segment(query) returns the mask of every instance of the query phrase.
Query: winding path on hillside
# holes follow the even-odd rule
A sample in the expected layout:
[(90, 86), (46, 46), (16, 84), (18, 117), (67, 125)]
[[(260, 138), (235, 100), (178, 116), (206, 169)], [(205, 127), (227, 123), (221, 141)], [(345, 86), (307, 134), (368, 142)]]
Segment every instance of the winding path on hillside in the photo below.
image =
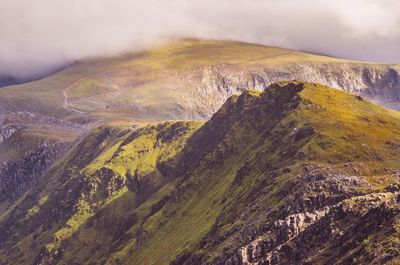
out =
[(63, 102), (63, 108), (64, 108), (68, 110), (76, 112), (80, 114), (86, 113), (85, 112), (76, 108), (70, 106), (69, 102), (68, 101), (68, 91), (78, 84), (80, 82), (86, 77), (83, 78), (79, 79), (68, 86), (64, 89), (63, 90), (64, 101)]

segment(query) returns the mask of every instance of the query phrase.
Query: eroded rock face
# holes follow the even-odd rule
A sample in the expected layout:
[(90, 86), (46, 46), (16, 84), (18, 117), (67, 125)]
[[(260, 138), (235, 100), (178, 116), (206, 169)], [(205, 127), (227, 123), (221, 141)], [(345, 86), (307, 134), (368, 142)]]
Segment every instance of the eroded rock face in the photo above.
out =
[(14, 199), (27, 190), (34, 184), (39, 176), (51, 165), (64, 154), (69, 147), (72, 141), (83, 131), (81, 126), (71, 122), (47, 116), (22, 111), (20, 112), (8, 112), (0, 115), (0, 202), (9, 199)]
[(282, 220), (277, 220), (267, 225), (271, 228), (262, 235), (258, 237), (249, 244), (243, 247), (235, 254), (232, 257), (225, 261), (225, 265), (244, 264), (275, 264), (274, 252), (281, 249), (284, 244), (292, 240), (309, 227), (329, 213), (331, 207), (325, 207), (317, 211), (299, 213), (288, 216)]
[[(400, 214), (400, 209), (398, 203), (399, 193), (386, 192), (388, 193), (376, 193), (360, 196), (356, 196), (342, 201), (337, 204), (330, 206), (326, 206), (314, 212), (305, 212), (289, 215), (284, 219), (278, 220), (266, 225), (269, 229), (247, 244), (242, 247), (222, 264), (227, 265), (258, 264), (256, 265), (289, 264), (313, 264), (310, 258), (314, 253), (316, 246), (321, 245), (328, 242), (339, 245), (344, 244), (348, 238), (353, 237), (368, 238), (368, 234), (363, 231), (357, 231), (357, 226), (374, 227), (386, 222), (393, 222), (396, 215)], [(378, 262), (383, 257), (375, 257), (374, 262)], [(332, 257), (332, 261), (338, 261), (340, 257)], [(375, 217), (377, 215), (381, 216), (379, 218)], [(364, 240), (364, 244), (368, 241)]]
[(20, 126), (4, 124), (5, 125), (0, 125), (0, 144), (2, 143), (9, 138), (20, 129), (23, 127), (21, 126)]
[[(287, 206), (279, 208), (279, 214), (270, 216), (269, 221), (260, 228), (255, 228), (249, 234), (244, 233), (240, 240), (247, 242), (233, 254), (221, 259), (216, 259), (216, 264), (232, 265), (253, 264), (261, 265), (284, 264), (313, 264), (320, 261), (324, 258), (317, 255), (318, 251), (327, 251), (336, 255), (323, 264), (362, 264), (366, 259), (373, 264), (381, 264), (383, 257), (372, 253), (369, 244), (369, 235), (384, 227), (391, 231), (398, 229), (396, 224), (400, 221), (400, 209), (398, 203), (400, 196), (398, 187), (399, 175), (397, 172), (386, 175), (393, 183), (384, 188), (385, 192), (373, 192), (369, 194), (363, 194), (363, 192), (373, 189), (372, 185), (362, 177), (348, 174), (345, 172), (355, 172), (355, 166), (350, 163), (342, 170), (335, 169), (327, 166), (304, 166), (304, 175), (298, 176), (299, 182), (294, 185), (288, 185), (287, 189), (306, 184), (295, 193), (288, 195), (285, 191), (286, 185), (282, 190)], [(343, 253), (351, 249), (358, 245), (359, 251), (345, 257)], [(357, 167), (365, 167), (361, 162)], [(395, 255), (385, 259), (391, 260)], [(346, 249), (339, 248), (346, 245)], [(359, 241), (354, 241), (355, 237)]]
[(22, 160), (18, 161), (3, 162), (0, 166), (0, 201), (7, 199), (14, 199), (29, 188), (30, 186), (34, 184), (38, 177), (55, 161), (67, 150), (68, 146), (62, 143), (57, 143), (43, 142), (37, 146), (37, 148), (29, 152), (27, 152)]
[(396, 109), (400, 109), (400, 82), (399, 71), (394, 67), (386, 66), (384, 67), (365, 64), (347, 63), (319, 63), (307, 64), (302, 64), (278, 65), (270, 68), (263, 66), (254, 66), (247, 69), (243, 69), (239, 66), (224, 66), (206, 67), (186, 74), (179, 79), (178, 87), (184, 91), (188, 87), (193, 88), (186, 92), (188, 97), (179, 102), (179, 106), (177, 116), (193, 119), (208, 119), (223, 103), (229, 97), (235, 94), (239, 94), (248, 89), (256, 89), (262, 91), (270, 85), (276, 82), (287, 80), (300, 80), (308, 82), (316, 82), (346, 91), (354, 94), (359, 95), (384, 106)]

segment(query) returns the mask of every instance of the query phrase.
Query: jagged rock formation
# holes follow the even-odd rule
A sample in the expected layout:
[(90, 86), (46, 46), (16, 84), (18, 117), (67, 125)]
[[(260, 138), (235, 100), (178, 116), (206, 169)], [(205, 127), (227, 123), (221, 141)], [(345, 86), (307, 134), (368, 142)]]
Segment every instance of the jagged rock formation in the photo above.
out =
[(0, 128), (0, 144), (2, 143), (9, 138), (16, 132), (20, 129), (22, 128), (14, 125), (10, 125), (6, 124), (4, 125), (2, 124)]
[(400, 161), (398, 154), (400, 143), (400, 114), (381, 108), (359, 97), (314, 83), (284, 82), (272, 85), (263, 92), (252, 90), (230, 98), (208, 122), (167, 122), (142, 127), (104, 126), (94, 129), (77, 143), (62, 160), (51, 166), (22, 199), (8, 206), (0, 218), (0, 264), (224, 264), (228, 265), (251, 264), (394, 264), (399, 261), (400, 210), (399, 205)]
[[(376, 193), (368, 195), (357, 196), (344, 200), (334, 206), (327, 206), (313, 213), (306, 212), (290, 215), (283, 220), (275, 221), (264, 234), (259, 236), (250, 243), (244, 246), (223, 264), (308, 264), (321, 263), (325, 264), (340, 263), (361, 263), (365, 262), (377, 264), (385, 263), (398, 255), (390, 253), (374, 253), (374, 249), (365, 250), (369, 243), (369, 237), (369, 233), (375, 233), (380, 230), (379, 224), (389, 224), (395, 220), (394, 216), (398, 215), (400, 208), (398, 207), (399, 193)], [(340, 251), (337, 255), (335, 249), (330, 249), (332, 257), (319, 256), (312, 258), (307, 257), (315, 250), (309, 248), (310, 242), (317, 250), (324, 244), (330, 244), (334, 246), (345, 246), (342, 251), (347, 248), (356, 248), (359, 252), (354, 258), (341, 256)], [(363, 231), (356, 231), (365, 224), (369, 226)], [(346, 246), (347, 240), (352, 241), (353, 246)], [(355, 242), (352, 237), (359, 239)], [(314, 246), (317, 242), (321, 246)], [(350, 219), (353, 223), (349, 224)]]
[(247, 69), (240, 66), (223, 66), (207, 67), (193, 72), (186, 77), (182, 77), (180, 87), (195, 87), (196, 89), (188, 94), (192, 98), (199, 98), (199, 103), (210, 97), (218, 98), (212, 108), (215, 112), (227, 98), (235, 94), (239, 94), (249, 89), (255, 89), (262, 91), (271, 84), (281, 81), (290, 80), (301, 80), (309, 82), (317, 82), (355, 94), (360, 95), (368, 99), (384, 106), (399, 109), (398, 102), (400, 98), (400, 80), (398, 68), (388, 65), (388, 66), (365, 64), (349, 63), (305, 63), (307, 62), (282, 65), (274, 65), (273, 67), (260, 65), (250, 66)]
[(37, 180), (48, 168), (51, 165), (63, 155), (78, 135), (82, 133), (82, 128), (77, 124), (47, 116), (40, 115), (27, 112), (17, 112), (13, 113), (7, 113), (0, 115), (0, 204), (6, 204), (17, 199), (23, 193), (28, 190), (35, 184)]
[(0, 200), (1, 202), (7, 199), (15, 199), (23, 192), (29, 189), (53, 162), (60, 158), (62, 154), (64, 154), (68, 146), (62, 143), (55, 143), (43, 142), (37, 146), (37, 148), (31, 151), (27, 152), (21, 161), (4, 162), (0, 167)]

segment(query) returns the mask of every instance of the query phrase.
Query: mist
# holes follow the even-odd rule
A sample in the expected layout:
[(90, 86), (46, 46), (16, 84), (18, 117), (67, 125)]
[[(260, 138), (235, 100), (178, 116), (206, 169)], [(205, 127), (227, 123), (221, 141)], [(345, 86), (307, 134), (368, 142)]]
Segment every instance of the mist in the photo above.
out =
[(131, 51), (146, 49), (165, 39), (187, 37), (236, 40), (320, 53), (343, 58), (390, 63), (400, 63), (400, 1), (390, 0), (371, 1), (367, 0), (346, 0), (327, 1), (321, 0), (201, 0), (42, 0), (38, 1), (24, 0), (0, 0), (0, 76), (6, 76), (22, 79), (43, 75), (61, 66), (86, 57), (105, 56)]

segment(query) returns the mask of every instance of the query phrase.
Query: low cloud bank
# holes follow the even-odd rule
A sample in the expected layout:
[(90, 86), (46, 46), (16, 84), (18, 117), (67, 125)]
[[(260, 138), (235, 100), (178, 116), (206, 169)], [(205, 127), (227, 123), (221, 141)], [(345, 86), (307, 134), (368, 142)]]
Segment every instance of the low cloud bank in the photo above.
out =
[(18, 78), (28, 78), (46, 73), (54, 68), (81, 58), (96, 56), (105, 56), (120, 52), (144, 49), (153, 45), (162, 39), (173, 37), (188, 37), (237, 40), (321, 53), (344, 58), (391, 63), (400, 62), (400, 2), (393, 0), (338, 0), (334, 1), (316, 0), (201, 0), (42, 0), (38, 1), (24, 0), (0, 0), (0, 75)]

